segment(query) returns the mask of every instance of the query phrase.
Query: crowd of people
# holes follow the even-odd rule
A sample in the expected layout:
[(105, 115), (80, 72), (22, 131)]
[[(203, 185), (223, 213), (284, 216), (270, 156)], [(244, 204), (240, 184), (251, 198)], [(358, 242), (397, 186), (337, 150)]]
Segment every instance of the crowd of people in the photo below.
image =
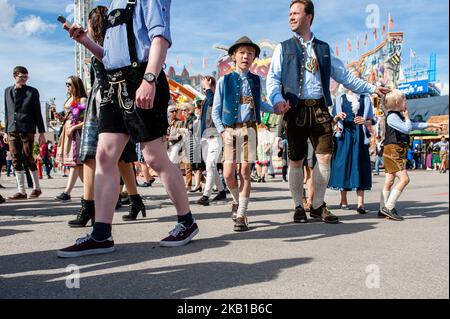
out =
[[(371, 149), (372, 127), (376, 122), (371, 96), (376, 95), (384, 100), (386, 129), (384, 135), (376, 137), (376, 173), (383, 158), (387, 178), (381, 194), (379, 216), (402, 221), (402, 215), (395, 209), (396, 203), (409, 182), (407, 160), (409, 133), (412, 129), (443, 128), (442, 124), (411, 123), (405, 97), (401, 92), (365, 82), (357, 70), (347, 70), (343, 62), (334, 55), (328, 44), (318, 39), (311, 29), (314, 18), (314, 6), (311, 0), (293, 0), (290, 5), (289, 20), (293, 37), (275, 47), (267, 80), (267, 102), (262, 96), (264, 91), (260, 77), (249, 70), (262, 49), (245, 35), (230, 45), (228, 53), (235, 63), (235, 70), (219, 79), (206, 75), (201, 82), (205, 100), (176, 106), (170, 100), (168, 81), (162, 69), (171, 43), (169, 0), (126, 2), (114, 1), (109, 9), (100, 5), (90, 12), (87, 31), (80, 25), (64, 26), (71, 37), (92, 52), (92, 89), (86, 93), (82, 80), (75, 76), (68, 77), (66, 83), (68, 96), (62, 113), (56, 115), (62, 124), (58, 143), (49, 148), (44, 136), (45, 130), (39, 104), (39, 91), (27, 85), (28, 69), (17, 66), (12, 72), (16, 83), (5, 91), (6, 127), (4, 143), (8, 144), (19, 191), (9, 200), (22, 200), (41, 196), (38, 171), (33, 151), (36, 129), (39, 133), (39, 157), (46, 169), (48, 179), (53, 166), (69, 167), (66, 189), (55, 200), (68, 201), (78, 177), (83, 183), (83, 192), (77, 217), (69, 222), (69, 227), (85, 227), (91, 222), (93, 232), (57, 252), (59, 257), (67, 258), (113, 252), (112, 223), (115, 208), (129, 202), (129, 214), (122, 217), (124, 221), (136, 220), (140, 212), (145, 218), (146, 209), (137, 187), (136, 174), (142, 174), (145, 186), (151, 186), (158, 177), (174, 205), (178, 221), (168, 236), (160, 241), (161, 246), (171, 247), (185, 245), (200, 231), (190, 208), (187, 192), (202, 192), (197, 204), (207, 206), (212, 201), (222, 201), (231, 196), (231, 217), (237, 232), (250, 230), (248, 212), (253, 182), (266, 182), (267, 175), (274, 174), (274, 158), (281, 158), (282, 179), (288, 183), (294, 206), (293, 219), (294, 223), (308, 223), (306, 212), (325, 223), (339, 223), (339, 218), (328, 209), (325, 199), (326, 188), (341, 191), (341, 209), (349, 209), (347, 192), (357, 191), (357, 212), (365, 215), (364, 192), (372, 189)], [(260, 116), (263, 112), (281, 115), (276, 134), (263, 124)], [(429, 148), (438, 149), (443, 172), (449, 144), (445, 139)], [(345, 93), (333, 98), (330, 92), (330, 78), (347, 88)], [(29, 196), (25, 190), (25, 166), (30, 172), (33, 191)], [(395, 177), (400, 180), (394, 187)]]

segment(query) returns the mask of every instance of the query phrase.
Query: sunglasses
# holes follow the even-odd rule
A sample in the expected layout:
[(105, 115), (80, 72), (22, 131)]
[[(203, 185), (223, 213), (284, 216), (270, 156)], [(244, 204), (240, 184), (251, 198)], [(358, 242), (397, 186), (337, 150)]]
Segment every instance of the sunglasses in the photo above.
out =
[(176, 113), (178, 111), (175, 110), (171, 110), (173, 111), (169, 111), (169, 113)]
[(22, 75), (17, 77), (20, 79), (27, 79), (30, 77), (27, 75)]
[(66, 85), (67, 87), (71, 87), (72, 85), (72, 83), (67, 82)]

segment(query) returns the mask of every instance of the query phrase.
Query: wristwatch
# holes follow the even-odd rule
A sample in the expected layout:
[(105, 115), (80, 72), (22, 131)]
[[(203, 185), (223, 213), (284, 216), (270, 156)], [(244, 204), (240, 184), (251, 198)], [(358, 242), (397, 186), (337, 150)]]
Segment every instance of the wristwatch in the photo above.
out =
[(144, 76), (144, 80), (145, 80), (149, 83), (157, 83), (157, 78), (155, 74), (151, 73), (146, 73)]

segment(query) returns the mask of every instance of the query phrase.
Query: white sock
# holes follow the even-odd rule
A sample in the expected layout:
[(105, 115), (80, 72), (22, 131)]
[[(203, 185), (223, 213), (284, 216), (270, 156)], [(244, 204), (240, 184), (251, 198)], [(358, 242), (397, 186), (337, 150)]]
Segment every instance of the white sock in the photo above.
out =
[(33, 183), (34, 189), (36, 190), (40, 190), (40, 186), (39, 181), (38, 172), (36, 171), (31, 171), (31, 176)]
[(381, 193), (380, 200), (380, 210), (386, 206), (386, 203), (389, 197), (390, 193), (391, 192), (383, 189)]
[(325, 194), (327, 187), (329, 179), (330, 171), (330, 164), (322, 164), (318, 161), (314, 168), (313, 173), (314, 195), (312, 204), (314, 209), (318, 208), (324, 204)]
[(231, 189), (230, 187), (229, 191), (230, 190), (231, 195), (233, 199), (233, 203), (236, 204), (240, 203), (239, 202), (239, 188)]
[(395, 208), (396, 203), (401, 195), (402, 193), (403, 192), (396, 190), (398, 189), (394, 189), (391, 193), (388, 200), (387, 199), (386, 205), (385, 207), (390, 210), (391, 210), (394, 208)]
[(15, 171), (17, 183), (18, 188), (18, 192), (22, 194), (26, 194), (25, 185), (25, 171)]
[(239, 197), (239, 207), (237, 213), (237, 217), (245, 217), (247, 212), (249, 200), (249, 198), (241, 197)]
[(298, 168), (290, 166), (289, 171), (289, 185), (292, 197), (293, 200), (296, 208), (300, 206), (302, 206), (303, 188), (304, 184), (304, 174), (303, 167)]

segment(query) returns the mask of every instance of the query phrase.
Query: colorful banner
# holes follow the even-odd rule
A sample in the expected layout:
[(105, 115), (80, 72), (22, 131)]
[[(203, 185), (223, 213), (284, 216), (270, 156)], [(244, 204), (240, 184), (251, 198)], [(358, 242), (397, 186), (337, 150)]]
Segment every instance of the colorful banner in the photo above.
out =
[(403, 39), (403, 32), (397, 32), (395, 33), (388, 33), (384, 41), (373, 50), (363, 55), (359, 61), (351, 63), (348, 67), (359, 70), (362, 76), (362, 78), (373, 84), (380, 84), (385, 85), (390, 88), (396, 88), (400, 75), (400, 66), (402, 53)]
[(422, 81), (418, 81), (403, 83), (398, 86), (398, 89), (403, 92), (406, 96), (420, 94), (427, 94), (428, 92), (428, 80), (420, 80)]

